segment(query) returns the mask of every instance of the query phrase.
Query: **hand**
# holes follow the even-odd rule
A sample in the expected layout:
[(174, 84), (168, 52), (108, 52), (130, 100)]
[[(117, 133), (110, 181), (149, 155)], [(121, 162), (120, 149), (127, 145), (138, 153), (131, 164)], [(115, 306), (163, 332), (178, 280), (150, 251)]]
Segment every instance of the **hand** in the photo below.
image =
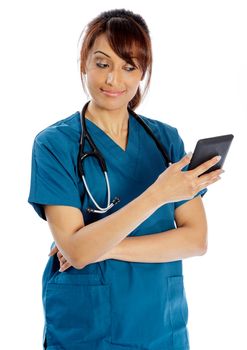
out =
[(191, 157), (190, 155), (186, 155), (179, 161), (171, 165), (163, 172), (159, 176), (152, 186), (157, 199), (158, 199), (158, 203), (162, 205), (170, 202), (174, 202), (191, 199), (201, 190), (212, 184), (220, 179), (220, 175), (225, 171), (221, 169), (210, 172), (199, 177), (199, 175), (203, 173), (217, 163), (221, 158), (214, 157), (208, 161), (203, 163), (194, 169), (186, 171), (182, 171), (183, 168), (190, 163)]
[[(52, 256), (56, 254), (57, 252), (57, 256), (60, 263), (60, 267), (59, 271), (62, 272), (63, 272), (68, 269), (68, 268), (72, 266), (65, 258), (59, 250), (56, 245), (50, 250), (49, 256)], [(99, 258), (95, 261), (93, 262), (98, 262), (112, 258), (111, 257), (110, 252), (108, 252), (104, 254)], [(85, 264), (84, 268), (86, 266)]]
[(49, 254), (49, 256), (52, 256), (56, 254), (57, 252), (57, 256), (60, 264), (60, 268), (59, 271), (62, 272), (66, 270), (70, 267), (72, 266), (64, 257), (57, 247), (56, 244), (51, 250)]

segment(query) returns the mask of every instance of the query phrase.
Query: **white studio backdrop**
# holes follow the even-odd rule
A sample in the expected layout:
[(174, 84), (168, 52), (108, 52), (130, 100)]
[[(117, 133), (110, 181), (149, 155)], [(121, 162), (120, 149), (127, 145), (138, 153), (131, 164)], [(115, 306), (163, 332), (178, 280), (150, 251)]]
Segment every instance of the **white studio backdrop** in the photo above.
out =
[(204, 256), (184, 259), (185, 286), (189, 308), (189, 327), (191, 350), (225, 349), (247, 349), (246, 328), (246, 233), (245, 221), (246, 213), (246, 167), (245, 152), (246, 148), (247, 84), (247, 5), (245, 1), (222, 1), (218, 0), (198, 1), (184, 0), (140, 3), (131, 1), (97, 1), (86, 3), (82, 0), (24, 1), (1, 2), (0, 14), (1, 38), (1, 162), (2, 241), (1, 260), (1, 349), (42, 349), (43, 313), (41, 299), (41, 279), (52, 239), (47, 223), (41, 220), (27, 202), (31, 165), (31, 150), (34, 136), (47, 126), (80, 110), (86, 100), (81, 85), (77, 61), (78, 49), (77, 45), (80, 34), (85, 25), (101, 11), (116, 8), (125, 8), (141, 14), (147, 22), (150, 29), (153, 46), (154, 63), (151, 89), (137, 112), (177, 127), (188, 151), (193, 151), (197, 140), (201, 138), (231, 133), (235, 136), (224, 167), (225, 171), (221, 181), (211, 186), (203, 199), (207, 214), (209, 229), (209, 241), (208, 252)]

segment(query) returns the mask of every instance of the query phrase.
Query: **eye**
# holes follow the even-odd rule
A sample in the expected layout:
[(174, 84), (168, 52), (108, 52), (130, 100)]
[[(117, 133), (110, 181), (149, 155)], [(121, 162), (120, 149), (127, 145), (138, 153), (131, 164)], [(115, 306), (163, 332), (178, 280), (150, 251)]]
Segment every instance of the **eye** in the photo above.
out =
[(126, 69), (125, 70), (129, 72), (134, 71), (136, 68), (132, 66), (128, 66), (124, 68)]
[(109, 65), (107, 64), (101, 63), (97, 62), (96, 65), (100, 68), (105, 68)]
[[(107, 68), (105, 67), (109, 67), (109, 64), (98, 62), (96, 62), (96, 66), (102, 69)], [(136, 68), (136, 67), (129, 65), (130, 66), (125, 66), (124, 68), (127, 72), (131, 72), (135, 70)]]

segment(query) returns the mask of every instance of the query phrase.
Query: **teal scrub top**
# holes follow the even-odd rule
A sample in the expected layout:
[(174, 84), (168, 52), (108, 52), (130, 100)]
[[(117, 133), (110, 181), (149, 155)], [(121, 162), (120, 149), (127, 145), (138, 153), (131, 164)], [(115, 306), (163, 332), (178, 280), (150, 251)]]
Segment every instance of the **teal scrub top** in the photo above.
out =
[[(59, 272), (59, 262), (56, 255), (49, 258), (43, 274), (42, 285), (42, 294), (45, 320), (43, 341), (44, 349), (85, 350), (129, 350), (133, 349), (148, 350), (189, 350), (189, 337), (187, 328), (188, 310), (183, 278), (182, 261), (159, 263), (148, 263), (132, 262), (110, 259), (88, 265), (81, 269), (70, 268), (64, 272)], [(103, 214), (86, 212), (86, 208), (95, 206), (86, 193), (82, 180), (78, 177), (77, 162), (81, 129), (79, 111), (70, 116), (53, 124), (37, 134), (33, 142), (30, 191), (28, 201), (42, 219), (46, 220), (42, 205), (64, 205), (79, 208), (83, 214), (85, 226), (113, 213), (133, 200), (148, 188), (166, 168), (165, 160), (153, 140), (131, 114), (129, 114), (127, 147), (125, 151), (94, 123), (86, 118), (87, 129), (106, 162), (112, 199), (116, 196), (120, 198), (119, 203)], [(187, 200), (163, 205), (127, 236), (135, 236), (155, 234), (176, 228), (174, 217), (177, 208), (188, 201)], [(185, 155), (184, 144), (176, 128), (160, 121), (141, 116), (162, 144), (172, 162), (177, 162)], [(107, 189), (104, 176), (95, 158), (86, 158), (84, 165), (86, 181), (93, 196), (101, 207), (105, 207), (107, 202)], [(208, 189), (204, 189), (197, 194), (203, 196)], [(90, 151), (87, 141), (84, 149)]]

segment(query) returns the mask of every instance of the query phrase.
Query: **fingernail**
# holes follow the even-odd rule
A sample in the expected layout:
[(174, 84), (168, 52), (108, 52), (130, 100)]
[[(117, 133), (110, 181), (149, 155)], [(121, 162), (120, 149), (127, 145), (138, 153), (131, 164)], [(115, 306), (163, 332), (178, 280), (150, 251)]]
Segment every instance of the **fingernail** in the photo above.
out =
[(193, 153), (191, 151), (187, 153), (187, 157), (191, 158)]
[(219, 156), (218, 156), (215, 158), (219, 161), (221, 158), (220, 154)]

